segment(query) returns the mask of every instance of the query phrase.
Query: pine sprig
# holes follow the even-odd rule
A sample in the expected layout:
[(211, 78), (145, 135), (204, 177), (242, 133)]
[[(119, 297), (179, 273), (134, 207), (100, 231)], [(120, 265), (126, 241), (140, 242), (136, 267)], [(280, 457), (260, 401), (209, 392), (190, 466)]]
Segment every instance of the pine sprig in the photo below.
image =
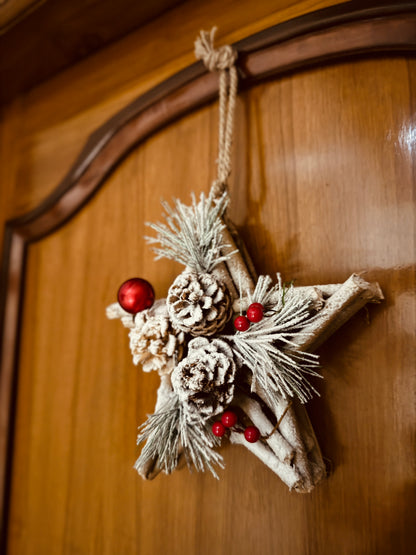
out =
[(223, 459), (213, 448), (219, 445), (219, 440), (212, 433), (209, 427), (204, 422), (188, 423), (177, 396), (172, 395), (164, 406), (160, 410), (149, 416), (146, 422), (140, 426), (137, 441), (137, 445), (146, 442), (134, 466), (138, 471), (149, 462), (156, 459), (160, 467), (169, 475), (177, 466), (179, 459), (181, 448), (183, 449), (188, 466), (193, 466), (199, 471), (208, 470), (218, 479), (214, 466), (216, 465), (223, 468)]
[(279, 311), (284, 305), (287, 294), (289, 297), (294, 295), (295, 291), (293, 287), (293, 280), (289, 285), (282, 282), (280, 274), (277, 274), (277, 284), (272, 285), (273, 281), (270, 276), (259, 276), (257, 283), (253, 292), (247, 291), (248, 300), (251, 303), (257, 302), (262, 304), (265, 310), (270, 310)]
[(252, 374), (252, 389), (261, 388), (272, 402), (274, 395), (297, 396), (303, 404), (312, 397), (313, 393), (319, 394), (308, 380), (308, 376), (321, 377), (317, 370), (319, 366), (318, 356), (314, 354), (303, 352), (297, 349), (297, 339), (308, 336), (302, 329), (311, 318), (311, 303), (305, 296), (298, 294), (292, 286), (287, 288), (281, 284), (280, 280), (275, 286), (271, 287), (272, 280), (268, 277), (261, 276), (252, 295), (249, 295), (250, 302), (260, 302), (265, 308), (264, 318), (259, 323), (252, 323), (249, 330), (225, 337), (231, 342), (233, 350), (240, 364), (248, 367)]
[(180, 200), (176, 199), (173, 208), (166, 202), (161, 203), (165, 211), (164, 215), (166, 223), (147, 224), (158, 233), (156, 237), (145, 237), (149, 244), (160, 244), (160, 247), (153, 247), (157, 259), (166, 258), (175, 260), (197, 272), (209, 272), (217, 265), (231, 257), (236, 251), (223, 256), (221, 250), (230, 246), (223, 242), (222, 232), (226, 227), (222, 219), (229, 202), (229, 195), (225, 192), (218, 200), (214, 200), (212, 193), (207, 197), (202, 193), (198, 202), (193, 194), (191, 207), (184, 205)]

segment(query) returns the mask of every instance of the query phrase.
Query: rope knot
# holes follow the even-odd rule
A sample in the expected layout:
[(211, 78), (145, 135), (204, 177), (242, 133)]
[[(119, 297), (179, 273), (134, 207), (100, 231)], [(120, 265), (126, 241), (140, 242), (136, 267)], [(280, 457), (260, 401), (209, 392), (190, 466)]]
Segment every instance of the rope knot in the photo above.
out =
[(210, 32), (206, 31), (201, 31), (199, 36), (195, 42), (195, 57), (202, 60), (209, 71), (217, 71), (229, 69), (233, 66), (237, 57), (236, 51), (229, 45), (225, 45), (217, 49), (214, 49), (214, 38), (217, 28), (213, 27)]

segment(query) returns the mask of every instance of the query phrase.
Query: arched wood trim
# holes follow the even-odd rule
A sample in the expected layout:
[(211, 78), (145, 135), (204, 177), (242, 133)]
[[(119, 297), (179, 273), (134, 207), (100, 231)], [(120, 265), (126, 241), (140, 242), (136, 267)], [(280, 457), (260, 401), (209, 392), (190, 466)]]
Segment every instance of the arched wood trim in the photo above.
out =
[[(0, 286), (0, 486), (2, 537), (5, 542), (9, 501), (14, 431), (14, 417), (17, 387), (19, 334), (22, 307), (25, 263), (28, 245), (51, 233), (66, 222), (83, 207), (111, 173), (135, 146), (166, 125), (215, 99), (217, 95), (217, 76), (207, 72), (200, 61), (179, 73), (137, 99), (117, 114), (91, 135), (75, 163), (62, 182), (51, 195), (30, 213), (6, 223)], [(302, 70), (314, 64), (323, 64), (353, 56), (386, 53), (414, 54), (416, 50), (416, 2), (380, 2), (354, 1), (312, 13), (278, 25), (235, 44), (239, 53), (240, 87), (249, 87), (269, 77), (275, 77), (289, 71)]]

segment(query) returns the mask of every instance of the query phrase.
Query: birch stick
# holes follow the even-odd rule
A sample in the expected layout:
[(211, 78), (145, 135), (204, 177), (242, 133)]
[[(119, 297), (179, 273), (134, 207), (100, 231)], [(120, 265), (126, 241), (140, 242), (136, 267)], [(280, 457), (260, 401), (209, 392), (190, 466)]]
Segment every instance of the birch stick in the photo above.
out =
[(302, 432), (302, 436), (310, 463), (310, 467), (312, 472), (312, 483), (317, 484), (327, 473), (326, 466), (323, 460), (321, 450), (312, 425), (307, 412), (303, 406), (296, 399), (294, 402), (294, 409), (296, 417), (296, 421), (299, 423), (299, 427)]
[(259, 403), (252, 398), (243, 393), (239, 393), (236, 401), (237, 405), (241, 408), (251, 421), (259, 430), (262, 436), (271, 436), (266, 440), (265, 440), (271, 449), (282, 463), (290, 464), (294, 458), (295, 454), (295, 450), (287, 440), (282, 435), (278, 430), (273, 430), (273, 425), (264, 413)]
[(272, 450), (266, 444), (261, 441), (254, 443), (248, 443), (245, 439), (243, 434), (231, 431), (230, 438), (231, 443), (242, 445), (245, 447), (255, 455), (267, 466), (291, 489), (299, 490), (297, 489), (302, 486), (302, 477), (296, 468), (279, 460)]
[[(318, 481), (314, 480), (312, 469), (308, 456), (308, 451), (312, 451), (317, 443), (315, 436), (307, 433), (307, 430), (303, 430), (299, 423), (297, 416), (292, 405), (287, 409), (288, 405), (290, 401), (282, 396), (279, 396), (279, 401), (275, 403), (272, 409), (278, 421), (285, 411), (287, 411), (280, 424), (279, 429), (281, 434), (290, 444), (296, 453), (293, 462), (302, 478), (302, 483), (299, 485), (298, 490), (307, 491), (311, 491)], [(268, 398), (263, 389), (257, 392), (262, 401), (266, 402)], [(323, 469), (325, 468), (323, 460), (315, 462)], [(307, 415), (306, 410), (301, 404), (301, 411)]]
[[(219, 280), (226, 285), (231, 295), (232, 299), (235, 299), (239, 297), (238, 289), (231, 276), (227, 266), (225, 262), (222, 262), (214, 267), (211, 273), (216, 276)], [(233, 255), (236, 256), (237, 254)]]
[(248, 290), (254, 290), (254, 280), (241, 253), (236, 244), (233, 237), (228, 228), (223, 230), (222, 234), (224, 242), (229, 245), (227, 248), (222, 250), (222, 254), (225, 255), (236, 250), (239, 250), (230, 259), (225, 262), (228, 271), (231, 278), (235, 285), (236, 289), (239, 295), (240, 288), (244, 292)]
[(323, 343), (349, 319), (368, 302), (380, 302), (384, 298), (378, 283), (369, 283), (356, 274), (352, 274), (326, 302), (324, 307), (302, 331), (309, 335), (304, 340), (298, 343), (300, 349), (304, 351), (313, 352)]
[(242, 258), (246, 271), (250, 277), (253, 284), (255, 283), (258, 277), (257, 273), (252, 260), (244, 242), (241, 238), (239, 234), (237, 229), (231, 220), (230, 221), (225, 214), (224, 220), (226, 224), (228, 232), (233, 240), (235, 245), (238, 250), (240, 255)]
[(315, 290), (317, 292), (325, 299), (331, 296), (338, 291), (342, 284), (322, 284), (324, 285), (302, 286), (295, 286), (295, 290), (299, 292), (308, 294), (311, 290)]

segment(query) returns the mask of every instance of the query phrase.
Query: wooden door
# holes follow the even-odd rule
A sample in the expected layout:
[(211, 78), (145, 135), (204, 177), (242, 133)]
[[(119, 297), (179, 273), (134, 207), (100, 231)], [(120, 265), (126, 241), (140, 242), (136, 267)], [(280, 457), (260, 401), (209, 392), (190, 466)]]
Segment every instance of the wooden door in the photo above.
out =
[(416, 545), (413, 521), (415, 512), (415, 372), (415, 225), (414, 194), (415, 143), (416, 13), (413, 6), (363, 10), (355, 5), (295, 20), (238, 44), (243, 83), (237, 104), (230, 214), (242, 235), (259, 271), (305, 284), (342, 282), (355, 270), (380, 283), (386, 302), (356, 315), (320, 351), (324, 380), (318, 385), (321, 395), (307, 407), (331, 475), (308, 496), (288, 491), (280, 480), (244, 449), (228, 445), (221, 450), (227, 464), (219, 480), (184, 469), (145, 483), (134, 472), (136, 428), (153, 409), (158, 377), (142, 373), (131, 362), (125, 330), (104, 316), (122, 280), (138, 274), (152, 282), (158, 297), (163, 297), (180, 268), (175, 262), (155, 261), (144, 241), (145, 222), (160, 219), (160, 198), (188, 200), (190, 192), (207, 191), (215, 172), (217, 129), (216, 79), (197, 64), (130, 105), (96, 133), (59, 189), (36, 211), (9, 224), (6, 235), (7, 288), (3, 383), (9, 383), (8, 415), (13, 449), (8, 451), (8, 479), (6, 493), (7, 549), (10, 554), (80, 553), (201, 554), (371, 554), (410, 553)]

